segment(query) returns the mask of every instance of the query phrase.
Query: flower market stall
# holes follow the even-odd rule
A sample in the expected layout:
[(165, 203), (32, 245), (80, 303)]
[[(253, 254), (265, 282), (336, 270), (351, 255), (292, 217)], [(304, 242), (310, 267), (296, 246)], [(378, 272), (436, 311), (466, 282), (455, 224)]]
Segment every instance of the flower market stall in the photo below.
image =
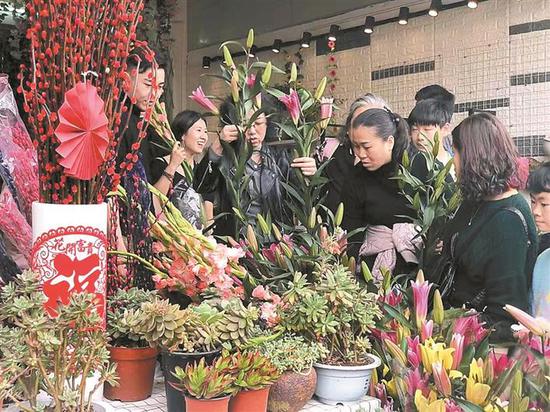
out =
[[(452, 163), (438, 164), (438, 144), (430, 150), (404, 154), (396, 181), (411, 210), (419, 264), (409, 273), (394, 273), (382, 264), (371, 268), (350, 253), (352, 239), (359, 231), (344, 230), (345, 209), (342, 203), (334, 211), (324, 205), (327, 163), (322, 161), (335, 106), (330, 93), (335, 80), (324, 78), (310, 90), (299, 81), (296, 63), (288, 71), (253, 57), (254, 30), (250, 28), (244, 45), (231, 40), (220, 45), (223, 60), (216, 75), (226, 88), (225, 95), (211, 96), (199, 84), (189, 97), (233, 137), (215, 141), (221, 154), (208, 152), (200, 163), (179, 161), (180, 178), (194, 191), (211, 182), (222, 186), (227, 210), (198, 224), (187, 220), (170, 192), (148, 179), (144, 143), (165, 156), (177, 154), (180, 142), (161, 99), (163, 86), (161, 58), (136, 36), (144, 1), (31, 0), (27, 5), (31, 62), (21, 68), (19, 91), (24, 101), (23, 123), (8, 84), (0, 76), (0, 173), (3, 183), (0, 199), (0, 259), (0, 410), (73, 412), (104, 411), (228, 411), (237, 412), (359, 410), (410, 411), (548, 411), (550, 392), (550, 322), (507, 304), (504, 310), (516, 320), (513, 342), (505, 349), (490, 342), (492, 331), (477, 310), (444, 305), (444, 282), (435, 282), (422, 265), (460, 202), (458, 186), (448, 180)], [(281, 203), (259, 208), (251, 158), (268, 165), (272, 160), (255, 145), (259, 129), (275, 126), (285, 148), (281, 155), (273, 144), (268, 153), (281, 170), (286, 160), (285, 180), (274, 183)], [(19, 267), (3, 250), (5, 237), (27, 264)], [(431, 166), (423, 182), (414, 177), (412, 167), (420, 159)], [(176, 176), (164, 170), (160, 178), (172, 184)], [(226, 233), (215, 233), (223, 221)]]

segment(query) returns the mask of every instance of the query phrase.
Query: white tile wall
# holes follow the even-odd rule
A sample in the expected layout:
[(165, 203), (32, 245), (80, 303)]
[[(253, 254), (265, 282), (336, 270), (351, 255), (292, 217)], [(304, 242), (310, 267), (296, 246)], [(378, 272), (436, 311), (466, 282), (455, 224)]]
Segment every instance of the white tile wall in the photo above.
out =
[[(389, 24), (376, 27), (370, 46), (334, 53), (337, 59), (339, 80), (333, 96), (343, 100), (343, 110), (336, 114), (336, 119), (341, 121), (346, 115), (345, 110), (354, 99), (365, 92), (379, 93), (397, 111), (406, 116), (414, 105), (414, 92), (427, 84), (438, 83), (454, 92), (458, 98), (456, 103), (510, 97), (510, 108), (497, 109), (497, 113), (509, 127), (513, 136), (540, 135), (550, 135), (550, 83), (542, 83), (528, 86), (510, 86), (510, 75), (550, 71), (550, 30), (509, 36), (509, 26), (528, 22), (550, 19), (550, 0), (489, 0), (480, 4), (476, 11), (464, 7), (442, 12), (435, 18), (427, 16), (410, 20), (408, 25)], [(371, 81), (371, 71), (379, 69), (430, 60), (436, 60), (435, 71)], [(305, 87), (314, 87), (321, 78), (327, 74), (327, 56), (315, 56), (314, 46), (304, 52), (305, 62), (302, 68)], [(200, 83), (209, 93), (216, 94), (224, 90), (219, 81), (199, 78), (202, 70), (197, 64), (191, 64), (202, 53), (198, 50), (188, 66), (188, 88), (192, 89)], [(258, 56), (265, 61), (271, 59), (282, 66), (281, 58), (268, 51)], [(455, 115), (455, 123), (462, 119), (465, 115)], [(369, 7), (368, 14), (376, 11)]]

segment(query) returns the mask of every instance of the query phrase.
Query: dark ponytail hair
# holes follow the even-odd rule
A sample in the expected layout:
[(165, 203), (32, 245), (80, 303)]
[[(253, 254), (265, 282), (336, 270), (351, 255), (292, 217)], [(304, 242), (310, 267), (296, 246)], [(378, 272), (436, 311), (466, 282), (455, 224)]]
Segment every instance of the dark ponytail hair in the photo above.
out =
[(379, 138), (385, 141), (392, 135), (394, 138), (394, 145), (392, 151), (392, 164), (396, 166), (401, 163), (404, 152), (408, 149), (410, 141), (408, 124), (402, 117), (397, 114), (392, 112), (387, 108), (382, 109), (378, 108), (373, 108), (365, 111), (355, 118), (352, 125), (353, 130), (362, 127), (374, 127)]
[(203, 115), (195, 111), (189, 110), (184, 110), (176, 115), (171, 124), (171, 128), (177, 140), (180, 140), (197, 121), (203, 119), (206, 124), (206, 120)]

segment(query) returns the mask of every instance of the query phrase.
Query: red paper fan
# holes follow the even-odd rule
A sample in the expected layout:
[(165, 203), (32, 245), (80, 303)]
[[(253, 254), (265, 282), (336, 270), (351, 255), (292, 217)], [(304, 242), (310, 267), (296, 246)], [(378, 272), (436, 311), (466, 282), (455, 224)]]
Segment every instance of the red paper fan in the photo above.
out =
[(80, 82), (65, 94), (65, 100), (58, 112), (60, 122), (55, 131), (60, 143), (56, 150), (63, 159), (59, 162), (65, 169), (67, 174), (82, 180), (89, 180), (97, 175), (99, 166), (104, 162), (109, 142), (108, 131), (108, 120), (105, 114), (103, 101), (99, 96), (95, 87), (87, 83)]

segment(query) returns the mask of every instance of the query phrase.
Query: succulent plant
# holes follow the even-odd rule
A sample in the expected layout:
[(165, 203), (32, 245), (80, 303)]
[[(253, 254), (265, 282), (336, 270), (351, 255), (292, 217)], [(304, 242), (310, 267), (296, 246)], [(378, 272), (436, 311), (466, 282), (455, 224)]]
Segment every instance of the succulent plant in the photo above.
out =
[(203, 357), (198, 364), (188, 364), (185, 370), (177, 366), (172, 374), (178, 379), (178, 384), (170, 383), (173, 387), (197, 399), (210, 399), (217, 398), (229, 395), (234, 389), (233, 385), (234, 377), (231, 372), (226, 366), (226, 360), (222, 357), (217, 360), (213, 365), (207, 365)]
[(246, 353), (238, 352), (231, 357), (231, 362), (229, 368), (233, 371), (235, 379), (234, 383), (235, 391), (246, 390), (253, 390), (262, 389), (274, 383), (280, 377), (280, 373), (276, 367), (272, 364), (270, 360), (258, 351), (253, 351)]
[(123, 320), (133, 334), (142, 336), (152, 346), (158, 346), (164, 349), (172, 351), (199, 352), (216, 350), (220, 345), (219, 333), (216, 327), (216, 322), (219, 317), (206, 312), (204, 306), (182, 309), (177, 305), (171, 304), (166, 300), (155, 298), (152, 302), (143, 302), (140, 308), (129, 311), (124, 315)]
[(366, 354), (370, 350), (369, 333), (375, 324), (375, 320), (382, 315), (377, 303), (376, 295), (368, 292), (366, 288), (361, 285), (347, 267), (340, 264), (322, 265), (322, 271), (318, 270), (314, 273), (315, 281), (311, 283), (307, 280), (306, 276), (296, 271), (294, 280), (283, 297), (286, 306), (281, 316), (281, 325), (286, 331), (302, 335), (309, 341), (322, 343), (327, 350), (326, 363), (335, 364), (357, 365), (364, 363)]
[(234, 298), (226, 301), (222, 301), (220, 305), (224, 315), (216, 324), (216, 328), (220, 334), (220, 339), (224, 344), (224, 346), (234, 346), (238, 347), (246, 343), (247, 339), (253, 335), (255, 324), (259, 317), (259, 310), (251, 305), (245, 307), (240, 299)]
[(131, 288), (127, 290), (121, 290), (107, 299), (107, 332), (111, 346), (124, 347), (140, 347), (147, 346), (147, 342), (142, 334), (135, 331), (129, 321), (136, 316), (129, 313), (139, 312), (142, 303), (151, 302), (156, 295), (155, 291), (147, 291), (136, 288)]
[(277, 369), (281, 373), (288, 371), (292, 371), (300, 373), (307, 371), (312, 367), (313, 363), (318, 361), (324, 355), (326, 350), (320, 345), (314, 342), (306, 342), (302, 336), (284, 335), (274, 340), (268, 341), (262, 344), (258, 349)]
[(165, 349), (174, 350), (188, 339), (187, 334), (187, 330), (185, 325), (188, 319), (188, 312), (184, 311), (177, 305), (172, 305), (167, 300), (156, 298), (151, 301), (142, 303), (140, 308), (131, 310), (126, 315), (126, 321), (133, 333), (144, 336), (145, 340), (152, 346), (159, 346)]

